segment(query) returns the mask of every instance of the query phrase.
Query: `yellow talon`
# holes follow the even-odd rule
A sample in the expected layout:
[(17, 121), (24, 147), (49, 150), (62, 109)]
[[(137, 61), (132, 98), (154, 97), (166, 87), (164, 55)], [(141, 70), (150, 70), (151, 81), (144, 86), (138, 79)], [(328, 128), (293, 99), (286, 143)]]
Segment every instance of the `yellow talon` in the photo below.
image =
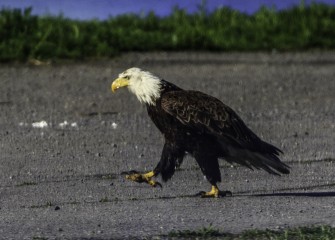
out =
[(197, 195), (199, 195), (204, 198), (217, 198), (225, 196), (232, 196), (232, 193), (229, 191), (220, 191), (216, 185), (212, 185), (211, 191), (207, 192), (201, 192)]
[(201, 196), (204, 197), (215, 197), (215, 198), (219, 197), (219, 190), (217, 186), (214, 185), (213, 184), (210, 192), (206, 192)]
[(162, 187), (162, 185), (160, 183), (153, 180), (152, 179), (155, 175), (154, 171), (150, 171), (150, 172), (144, 174), (136, 173), (128, 174), (126, 175), (126, 179), (140, 183), (146, 182), (147, 183), (153, 187), (159, 186)]

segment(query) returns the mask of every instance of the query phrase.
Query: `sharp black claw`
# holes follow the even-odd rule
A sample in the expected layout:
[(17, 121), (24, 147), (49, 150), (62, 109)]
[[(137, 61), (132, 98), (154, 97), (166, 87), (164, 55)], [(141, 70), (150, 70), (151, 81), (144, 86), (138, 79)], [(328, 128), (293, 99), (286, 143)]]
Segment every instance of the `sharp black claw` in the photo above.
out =
[(162, 184), (158, 182), (155, 182), (155, 183), (154, 187), (158, 187), (157, 186), (161, 188), (162, 188)]
[(129, 170), (131, 171), (127, 171), (121, 172), (121, 175), (125, 175), (138, 174), (139, 172), (135, 170)]
[(231, 197), (232, 196), (232, 192), (228, 191), (220, 191), (219, 193), (219, 197)]
[(201, 196), (201, 197), (205, 195), (206, 192), (205, 191), (201, 191), (197, 193), (196, 192), (195, 196)]

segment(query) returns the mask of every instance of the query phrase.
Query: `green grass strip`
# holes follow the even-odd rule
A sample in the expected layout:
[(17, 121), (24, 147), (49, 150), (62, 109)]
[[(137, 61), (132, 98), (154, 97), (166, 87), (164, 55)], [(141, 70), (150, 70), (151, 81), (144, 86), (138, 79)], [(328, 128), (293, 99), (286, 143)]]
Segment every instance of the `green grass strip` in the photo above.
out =
[(238, 234), (225, 233), (213, 228), (212, 226), (193, 231), (192, 230), (178, 231), (173, 231), (169, 233), (167, 237), (172, 238), (184, 238), (191, 239), (195, 238), (200, 239), (213, 239), (236, 240), (256, 239), (267, 240), (292, 240), (298, 240), (302, 239), (306, 240), (323, 239), (325, 240), (330, 239), (335, 239), (335, 228), (328, 226), (321, 226), (305, 227), (293, 228), (279, 231), (269, 230), (248, 230)]
[(68, 19), (62, 16), (49, 16), (39, 17), (32, 14), (32, 8), (22, 9), (0, 9), (0, 61), (4, 62), (13, 61), (26, 61), (30, 59), (48, 60), (65, 59), (109, 58), (129, 51), (251, 51), (270, 51), (274, 50), (283, 51), (296, 51), (312, 49), (320, 49), (324, 50), (335, 49), (335, 6), (318, 3), (313, 3), (307, 6), (302, 3), (301, 5), (289, 9), (278, 11), (272, 8), (261, 7), (255, 14), (249, 15), (226, 7), (207, 13), (205, 6), (200, 7), (197, 13), (189, 14), (183, 10), (175, 8), (169, 16), (159, 17), (153, 13), (143, 16), (131, 14), (112, 17), (103, 21), (96, 20), (82, 21)]

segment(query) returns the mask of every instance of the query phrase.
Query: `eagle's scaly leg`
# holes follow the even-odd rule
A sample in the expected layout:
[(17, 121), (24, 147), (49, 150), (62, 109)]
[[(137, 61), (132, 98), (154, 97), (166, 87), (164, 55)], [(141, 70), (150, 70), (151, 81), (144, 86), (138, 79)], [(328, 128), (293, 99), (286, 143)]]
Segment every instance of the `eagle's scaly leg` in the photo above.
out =
[(162, 187), (162, 185), (158, 182), (151, 179), (157, 175), (155, 172), (156, 171), (152, 171), (142, 174), (135, 171), (131, 171), (127, 173), (126, 174), (126, 179), (140, 183), (144, 183), (143, 182), (147, 183), (151, 186), (154, 187), (158, 187), (156, 186)]
[(228, 196), (232, 196), (232, 193), (229, 191), (220, 191), (216, 185), (212, 185), (211, 191), (207, 192), (201, 192), (198, 194), (196, 195), (199, 195), (204, 198), (216, 198)]

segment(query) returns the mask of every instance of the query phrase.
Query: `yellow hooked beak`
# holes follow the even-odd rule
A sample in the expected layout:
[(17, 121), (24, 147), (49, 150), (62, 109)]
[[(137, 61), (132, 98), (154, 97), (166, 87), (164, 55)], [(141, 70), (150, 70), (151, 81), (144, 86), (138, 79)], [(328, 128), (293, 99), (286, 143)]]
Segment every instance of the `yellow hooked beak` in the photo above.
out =
[(116, 78), (118, 79), (114, 80), (111, 86), (112, 92), (114, 92), (118, 89), (122, 87), (125, 87), (129, 85), (129, 80), (125, 78)]

